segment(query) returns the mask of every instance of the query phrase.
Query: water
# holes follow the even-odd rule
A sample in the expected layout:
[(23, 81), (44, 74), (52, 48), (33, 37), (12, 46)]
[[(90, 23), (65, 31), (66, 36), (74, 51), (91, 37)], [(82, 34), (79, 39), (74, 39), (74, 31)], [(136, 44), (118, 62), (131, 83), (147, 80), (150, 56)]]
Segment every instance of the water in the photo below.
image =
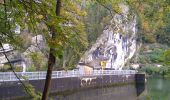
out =
[(149, 78), (151, 79), (147, 79), (147, 81), (146, 85), (138, 85), (138, 86), (134, 84), (125, 85), (121, 86), (111, 87), (103, 88), (91, 89), (74, 92), (68, 94), (62, 95), (59, 96), (59, 95), (51, 97), (55, 100), (170, 100), (170, 80), (161, 78)]
[[(139, 100), (138, 96), (136, 96), (140, 94), (137, 94), (142, 92), (136, 90), (136, 88), (135, 84), (130, 84), (128, 85), (118, 86), (114, 87), (100, 88), (95, 89), (91, 89), (80, 91), (79, 91), (65, 95), (56, 96), (56, 95), (52, 97), (55, 100)], [(138, 89), (141, 90), (141, 88)]]
[(170, 79), (156, 78), (150, 78), (149, 80), (148, 78), (147, 85), (147, 89), (146, 93), (147, 91), (146, 99), (149, 100), (170, 100)]

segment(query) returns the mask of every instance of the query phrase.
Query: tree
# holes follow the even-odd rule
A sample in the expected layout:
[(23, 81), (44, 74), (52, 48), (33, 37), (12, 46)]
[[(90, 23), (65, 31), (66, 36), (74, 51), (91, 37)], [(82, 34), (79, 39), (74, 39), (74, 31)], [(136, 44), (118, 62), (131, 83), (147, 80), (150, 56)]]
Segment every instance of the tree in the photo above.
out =
[[(157, 42), (157, 40), (160, 41), (156, 38), (158, 37), (158, 31), (160, 32), (166, 25), (167, 27), (167, 20), (165, 20), (169, 17), (167, 16), (170, 11), (170, 4), (169, 0), (140, 0), (126, 0), (127, 4), (131, 7), (131, 10), (137, 14), (138, 18), (138, 23), (140, 35), (140, 38), (144, 41), (142, 42), (150, 43)], [(160, 35), (163, 33), (159, 33)]]
[[(5, 27), (0, 32), (1, 42), (4, 43), (9, 43), (14, 45), (17, 47), (23, 47), (20, 45), (16, 45), (18, 41), (19, 37), (14, 31), (16, 26), (17, 25), (21, 26), (21, 31), (27, 28), (30, 31), (35, 34), (40, 34), (39, 31), (44, 36), (49, 47), (48, 63), (48, 67), (47, 74), (42, 100), (46, 100), (48, 96), (49, 88), (50, 87), (52, 71), (54, 66), (56, 66), (56, 61), (58, 61), (58, 59), (62, 59), (65, 49), (69, 47), (70, 48), (79, 56), (80, 56), (79, 52), (81, 52), (86, 49), (82, 49), (86, 47), (87, 47), (86, 36), (83, 23), (81, 21), (81, 17), (86, 15), (84, 14), (87, 14), (83, 11), (81, 9), (78, 5), (78, 1), (72, 1), (62, 0), (62, 8), (61, 5), (61, 0), (57, 0), (57, 2), (54, 0), (46, 0), (36, 1), (32, 0), (28, 1), (22, 0), (3, 0), (0, 7), (2, 7), (1, 12), (2, 14), (0, 22), (3, 22), (0, 26), (1, 27)], [(40, 25), (42, 26), (39, 30), (38, 26)], [(19, 43), (21, 42), (22, 43), (21, 39), (20, 38)]]
[[(56, 62), (56, 58), (54, 54), (53, 53), (55, 52), (55, 48), (51, 47), (50, 49), (48, 63), (48, 68), (46, 78), (45, 85), (42, 97), (42, 100), (47, 100), (49, 92), (51, 81), (52, 75), (52, 71), (54, 66)], [(60, 16), (61, 4), (61, 0), (57, 0), (56, 7), (56, 12), (55, 12), (57, 17)], [(52, 36), (51, 38), (53, 41), (56, 37), (56, 34), (58, 34), (54, 32), (54, 28), (52, 26), (51, 30), (52, 34), (51, 32)]]

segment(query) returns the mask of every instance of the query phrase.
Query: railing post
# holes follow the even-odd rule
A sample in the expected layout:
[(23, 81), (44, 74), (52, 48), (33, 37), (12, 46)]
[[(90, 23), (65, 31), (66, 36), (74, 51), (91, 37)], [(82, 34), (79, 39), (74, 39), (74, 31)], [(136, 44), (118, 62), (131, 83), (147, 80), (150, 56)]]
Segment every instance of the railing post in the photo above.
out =
[(56, 74), (58, 79), (58, 72)]
[(11, 79), (11, 71), (10, 73), (10, 81)]

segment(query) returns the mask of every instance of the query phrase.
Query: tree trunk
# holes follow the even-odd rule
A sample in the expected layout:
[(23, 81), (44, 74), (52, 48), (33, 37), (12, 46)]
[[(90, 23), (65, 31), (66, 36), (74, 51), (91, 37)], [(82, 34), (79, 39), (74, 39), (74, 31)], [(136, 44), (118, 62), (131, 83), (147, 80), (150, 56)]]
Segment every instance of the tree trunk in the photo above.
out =
[[(56, 62), (56, 58), (54, 54), (55, 51), (56, 53), (55, 48), (51, 47), (50, 49), (48, 61), (48, 68), (46, 77), (44, 89), (42, 97), (42, 100), (47, 100), (50, 89), (51, 81), (51, 79), (53, 67), (54, 66)], [(61, 1), (62, 0), (57, 0), (56, 5), (56, 16), (59, 16), (60, 15)], [(52, 39), (51, 37), (52, 40), (56, 38), (56, 33), (55, 33), (53, 28), (51, 28)]]

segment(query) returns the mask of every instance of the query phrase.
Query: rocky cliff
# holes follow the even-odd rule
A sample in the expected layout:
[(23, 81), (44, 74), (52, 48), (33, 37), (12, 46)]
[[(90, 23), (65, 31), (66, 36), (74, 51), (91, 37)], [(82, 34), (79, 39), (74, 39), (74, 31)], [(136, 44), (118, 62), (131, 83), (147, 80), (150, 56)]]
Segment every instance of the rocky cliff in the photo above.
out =
[(122, 13), (113, 15), (109, 25), (107, 25), (103, 31), (103, 33), (98, 38), (96, 41), (96, 43), (92, 45), (92, 46), (84, 55), (81, 59), (80, 62), (84, 62), (85, 64), (95, 68), (101, 68), (101, 61), (105, 61), (106, 63), (105, 68), (110, 68), (118, 70), (118, 69), (122, 69), (129, 59), (131, 59), (134, 54), (136, 50), (136, 35), (137, 31), (136, 27), (137, 21), (136, 23), (136, 18), (135, 14), (131, 13), (130, 14), (129, 8), (125, 5), (121, 4), (120, 6), (122, 9)]

